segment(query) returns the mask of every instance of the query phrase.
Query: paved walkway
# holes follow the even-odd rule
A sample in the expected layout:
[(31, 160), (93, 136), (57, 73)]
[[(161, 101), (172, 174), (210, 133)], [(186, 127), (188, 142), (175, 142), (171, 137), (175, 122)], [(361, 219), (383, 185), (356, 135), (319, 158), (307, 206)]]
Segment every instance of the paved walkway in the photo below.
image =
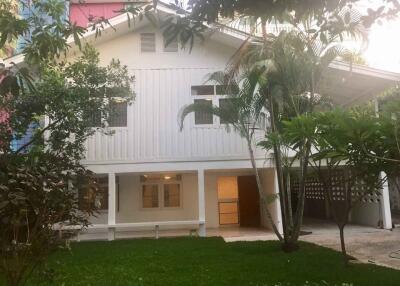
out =
[[(366, 263), (372, 263), (393, 268), (400, 270), (400, 227), (391, 231), (378, 229), (377, 228), (355, 225), (350, 225), (345, 228), (345, 237), (348, 254), (356, 258), (360, 261)], [(301, 230), (312, 232), (312, 234), (301, 236), (301, 240), (313, 243), (340, 251), (340, 241), (338, 229), (334, 223), (323, 221), (307, 221)], [(230, 228), (226, 229), (212, 230), (208, 231), (208, 235), (213, 236), (218, 235), (223, 237), (226, 242), (245, 241), (270, 240), (275, 240), (276, 236), (271, 231), (262, 229)]]
[[(347, 252), (352, 256), (365, 263), (372, 263), (393, 268), (400, 270), (400, 228), (396, 228), (391, 231), (362, 226), (350, 225), (345, 228), (345, 239)], [(340, 251), (340, 239), (337, 227), (333, 224), (326, 224), (323, 226), (307, 225), (302, 229), (312, 231), (312, 234), (303, 236), (301, 238), (302, 240), (314, 243)]]

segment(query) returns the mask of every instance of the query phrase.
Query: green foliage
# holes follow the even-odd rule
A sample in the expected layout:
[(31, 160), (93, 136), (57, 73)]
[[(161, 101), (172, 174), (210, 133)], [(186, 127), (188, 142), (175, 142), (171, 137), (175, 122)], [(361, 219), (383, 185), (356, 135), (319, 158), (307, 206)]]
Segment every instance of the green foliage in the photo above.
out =
[[(133, 77), (129, 76), (128, 69), (117, 60), (112, 60), (108, 66), (100, 66), (99, 54), (90, 46), (84, 46), (80, 57), (63, 62), (69, 48), (68, 38), (73, 37), (80, 49), (79, 36), (85, 31), (64, 20), (65, 1), (54, 0), (35, 1), (31, 2), (37, 12), (23, 20), (7, 10), (8, 6), (1, 2), (0, 7), (0, 47), (6, 43), (24, 35), (28, 30), (32, 36), (23, 49), (25, 64), (0, 69), (0, 223), (0, 272), (4, 274), (8, 285), (23, 285), (33, 269), (45, 262), (48, 255), (60, 246), (78, 230), (88, 225), (88, 218), (95, 210), (90, 208), (80, 209), (78, 204), (77, 179), (87, 182), (88, 187), (96, 191), (97, 187), (91, 173), (81, 164), (84, 154), (84, 143), (95, 131), (90, 122), (95, 114), (101, 114), (103, 127), (107, 126), (107, 121), (112, 113), (111, 103), (116, 100), (131, 103), (135, 97), (132, 89)], [(23, 137), (33, 123), (36, 127), (31, 138), (16, 148), (12, 148), (11, 141)], [(59, 236), (56, 227), (73, 225), (76, 230), (65, 236)]]
[(279, 138), (279, 143), (292, 151), (293, 160), (297, 159), (296, 156), (299, 145), (303, 142), (310, 142), (310, 159), (308, 163), (312, 170), (308, 176), (316, 176), (323, 185), (325, 199), (328, 203), (330, 211), (339, 228), (343, 255), (347, 264), (347, 257), (343, 230), (349, 220), (349, 215), (352, 209), (370, 195), (379, 195), (383, 184), (388, 178), (380, 176), (383, 171), (390, 176), (395, 176), (400, 173), (399, 156), (396, 138), (397, 128), (393, 128), (397, 122), (389, 116), (377, 117), (374, 109), (370, 106), (358, 107), (346, 110), (337, 108), (331, 111), (308, 113), (285, 122), (281, 132), (269, 136), (262, 146), (269, 149), (275, 136)]
[(1, 26), (0, 33), (0, 50), (8, 43), (15, 42), (19, 35), (23, 34), (28, 31), (29, 26), (27, 22), (20, 19), (16, 17), (16, 13), (17, 9), (15, 1), (9, 0), (4, 0), (0, 2), (0, 28)]
[(181, 129), (182, 131), (184, 119), (192, 112), (203, 112), (212, 114), (219, 117), (221, 121), (225, 123), (227, 130), (233, 129), (246, 141), (249, 153), (250, 159), (257, 182), (257, 187), (260, 197), (260, 205), (279, 240), (283, 239), (278, 230), (267, 207), (267, 205), (275, 200), (277, 196), (267, 196), (263, 190), (262, 184), (258, 172), (254, 155), (254, 145), (256, 130), (263, 130), (265, 133), (267, 129), (267, 118), (264, 112), (264, 107), (266, 99), (263, 90), (264, 82), (265, 78), (263, 76), (264, 69), (256, 67), (252, 69), (244, 70), (241, 74), (237, 74), (233, 78), (230, 73), (218, 72), (211, 74), (209, 80), (224, 89), (223, 94), (227, 95), (229, 100), (225, 106), (211, 106), (198, 102), (185, 106), (181, 111), (179, 117)]
[(78, 175), (85, 176), (91, 176), (82, 166), (70, 166), (71, 162), (52, 154), (41, 154), (34, 155), (30, 154), (22, 157), (1, 155), (0, 164), (0, 266), (0, 273), (4, 274), (9, 285), (24, 285), (29, 273), (37, 266), (43, 264), (48, 255), (62, 245), (69, 236), (60, 237), (53, 227), (61, 223), (68, 225), (79, 225), (83, 227), (88, 225), (88, 217), (93, 210), (87, 210), (79, 213), (76, 198), (76, 188), (70, 188), (68, 184), (72, 174), (65, 173), (66, 165)]
[[(195, 38), (202, 35), (207, 28), (213, 28), (215, 23), (217, 29), (219, 23), (240, 22), (242, 26), (249, 24), (249, 30), (252, 35), (259, 36), (264, 32), (264, 23), (286, 23), (291, 25), (296, 29), (300, 28), (314, 40), (318, 39), (324, 43), (330, 42), (331, 35), (339, 36), (341, 40), (347, 35), (356, 36), (355, 30), (359, 26), (368, 27), (381, 18), (393, 18), (400, 10), (400, 6), (397, 0), (385, 0), (382, 6), (375, 9), (368, 9), (366, 15), (362, 15), (355, 8), (362, 0), (334, 0), (302, 1), (292, 0), (286, 1), (264, 0), (245, 0), (241, 1), (231, 0), (190, 0), (188, 12), (177, 7), (178, 15), (170, 16), (163, 24), (167, 38), (179, 38), (183, 45), (189, 44), (191, 50)], [(255, 40), (250, 36), (247, 40)]]
[[(19, 84), (18, 77), (11, 74), (1, 84), (3, 95), (0, 99), (0, 110), (7, 111), (8, 120), (0, 122), (0, 140), (1, 144), (0, 161), (0, 204), (1, 234), (0, 244), (1, 258), (0, 269), (6, 276), (10, 285), (22, 285), (27, 275), (35, 266), (44, 262), (47, 255), (65, 241), (66, 237), (59, 237), (53, 227), (58, 224), (85, 227), (88, 223), (88, 216), (92, 213), (92, 209), (78, 210), (77, 184), (70, 184), (78, 177), (93, 181), (90, 174), (81, 163), (84, 152), (84, 143), (96, 130), (89, 125), (90, 119), (94, 113), (102, 113), (104, 125), (112, 112), (109, 103), (115, 100), (132, 102), (134, 95), (131, 89), (133, 78), (128, 75), (127, 68), (114, 59), (107, 67), (100, 67), (98, 54), (92, 47), (86, 47), (81, 56), (74, 61), (67, 63), (46, 60), (37, 67), (40, 77), (32, 82), (33, 88), (24, 88)], [(40, 126), (34, 130), (32, 138), (17, 149), (11, 149), (11, 141), (24, 135), (32, 122)]]

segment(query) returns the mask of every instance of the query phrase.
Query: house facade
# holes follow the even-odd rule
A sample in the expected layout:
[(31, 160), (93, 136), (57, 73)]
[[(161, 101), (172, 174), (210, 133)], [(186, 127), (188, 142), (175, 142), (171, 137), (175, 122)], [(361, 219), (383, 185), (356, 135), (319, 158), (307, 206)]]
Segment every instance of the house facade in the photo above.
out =
[[(120, 60), (135, 78), (134, 89), (136, 96), (133, 104), (120, 103), (117, 107), (118, 112), (110, 120), (108, 129), (113, 135), (98, 131), (87, 141), (84, 164), (98, 176), (103, 190), (95, 198), (95, 205), (100, 209), (99, 214), (91, 218), (92, 225), (80, 235), (80, 239), (110, 239), (132, 237), (149, 231), (158, 236), (161, 230), (180, 230), (187, 233), (195, 231), (201, 236), (207, 235), (207, 230), (231, 227), (247, 227), (268, 229), (269, 225), (261, 209), (253, 170), (250, 162), (247, 144), (235, 131), (227, 129), (225, 124), (217, 117), (201, 113), (189, 114), (181, 131), (179, 124), (179, 113), (185, 105), (199, 101), (205, 104), (221, 105), (227, 97), (221, 87), (207, 80), (209, 73), (224, 70), (234, 54), (248, 35), (234, 27), (216, 26), (206, 32), (204, 41), (196, 41), (192, 49), (181, 47), (176, 41), (167, 46), (161, 30), (144, 19), (129, 27), (127, 14), (108, 14), (106, 5), (88, 2), (84, 8), (72, 2), (70, 18), (85, 24), (83, 15), (90, 9), (94, 11), (107, 11), (112, 28), (108, 26), (97, 39), (94, 31), (87, 31), (82, 40), (94, 45), (100, 54), (101, 63), (106, 65), (114, 58)], [(348, 64), (337, 62), (332, 65), (324, 82), (328, 94), (337, 105), (349, 105), (368, 100), (399, 80), (399, 75), (364, 67), (353, 67), (350, 72)], [(388, 189), (384, 188), (381, 196), (365, 202), (352, 213), (352, 222), (376, 226), (380, 224), (386, 228), (391, 228)], [(272, 155), (256, 148), (255, 155), (265, 194), (273, 196), (277, 194), (276, 175)], [(322, 218), (326, 218), (323, 196), (310, 189), (306, 195), (306, 213)], [(277, 226), (281, 230), (281, 211), (278, 199), (267, 205)], [(160, 4), (157, 9), (158, 16), (162, 17), (177, 13), (171, 6)], [(73, 46), (68, 57), (73, 59), (81, 53)], [(88, 199), (88, 195), (83, 193), (79, 195), (82, 204)], [(264, 131), (259, 131), (256, 137), (261, 140), (264, 136)], [(122, 4), (114, 1), (112, 5)], [(323, 210), (317, 213), (314, 209)]]
[[(206, 235), (206, 228), (237, 225), (255, 227), (268, 226), (260, 213), (259, 200), (246, 142), (233, 130), (229, 132), (219, 118), (199, 113), (189, 115), (180, 131), (178, 120), (181, 109), (188, 104), (199, 101), (209, 104), (220, 105), (226, 97), (217, 85), (206, 81), (210, 73), (223, 70), (241, 42), (241, 38), (220, 32), (208, 35), (207, 41), (195, 44), (192, 51), (180, 48), (177, 42), (166, 47), (162, 32), (148, 23), (139, 23), (135, 29), (116, 35), (111, 34), (111, 39), (99, 39), (99, 43), (94, 42), (104, 65), (113, 58), (117, 58), (128, 67), (131, 74), (135, 76), (134, 88), (136, 96), (133, 104), (122, 103), (117, 121), (108, 128), (115, 133), (111, 136), (98, 132), (87, 141), (85, 165), (106, 181), (102, 203), (105, 207), (93, 221), (96, 229), (104, 225), (108, 233), (102, 233), (112, 239), (136, 230), (181, 228), (198, 230), (200, 235)], [(257, 150), (257, 163), (262, 175), (266, 193), (275, 194), (275, 175), (272, 164), (263, 151)], [(268, 206), (278, 222), (281, 215), (277, 201)], [(124, 30), (126, 24), (126, 14), (110, 19), (116, 23), (120, 20)], [(100, 236), (101, 228), (94, 235)], [(265, 135), (260, 131), (259, 139)]]

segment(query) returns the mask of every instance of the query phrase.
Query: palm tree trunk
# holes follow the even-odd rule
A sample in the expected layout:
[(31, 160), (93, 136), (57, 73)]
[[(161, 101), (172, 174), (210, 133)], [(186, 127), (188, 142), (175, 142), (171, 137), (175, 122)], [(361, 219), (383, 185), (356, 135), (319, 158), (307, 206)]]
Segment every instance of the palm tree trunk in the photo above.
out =
[(277, 237), (278, 237), (279, 241), (283, 241), (283, 238), (276, 226), (275, 222), (274, 222), (271, 214), (267, 207), (267, 200), (265, 197), (265, 195), (258, 171), (255, 160), (254, 153), (252, 146), (251, 140), (249, 138), (245, 138), (247, 139), (248, 148), (250, 156), (250, 158), (253, 170), (256, 178), (257, 186), (260, 198), (262, 208), (265, 212), (268, 222), (270, 223), (273, 230)]
[[(287, 202), (284, 182), (283, 173), (283, 166), (281, 156), (281, 150), (280, 146), (276, 143), (273, 144), (275, 166), (277, 174), (278, 187), (279, 191), (279, 197), (281, 206), (282, 220), (283, 232), (284, 244), (283, 248), (286, 249), (288, 244), (288, 236), (289, 238), (287, 219), (289, 215), (288, 214)], [(271, 120), (271, 131), (276, 133), (277, 129), (275, 119), (274, 103), (271, 94), (269, 96), (270, 111), (269, 109)]]
[[(299, 237), (300, 233), (300, 229), (302, 225), (303, 219), (305, 198), (306, 184), (307, 171), (309, 163), (309, 158), (311, 150), (311, 142), (307, 140), (305, 143), (302, 154), (301, 153), (300, 164), (301, 171), (300, 175), (298, 204), (295, 216), (295, 221), (292, 235), (291, 236), (291, 242), (296, 243)], [(312, 70), (311, 74), (310, 85), (310, 89), (309, 112), (313, 112), (313, 104), (315, 93), (315, 86), (314, 73)]]
[(288, 210), (288, 221), (290, 229), (293, 229), (293, 214), (292, 203), (291, 184), (291, 179), (289, 170), (287, 171), (286, 180), (286, 187), (285, 187), (287, 191)]
[(306, 183), (307, 171), (309, 159), (309, 155), (311, 148), (311, 144), (307, 141), (305, 148), (304, 153), (301, 160), (301, 170), (299, 186), (298, 203), (295, 215), (295, 218), (293, 232), (290, 239), (292, 243), (296, 243), (300, 235), (300, 230), (302, 225), (304, 212), (305, 195), (306, 187)]

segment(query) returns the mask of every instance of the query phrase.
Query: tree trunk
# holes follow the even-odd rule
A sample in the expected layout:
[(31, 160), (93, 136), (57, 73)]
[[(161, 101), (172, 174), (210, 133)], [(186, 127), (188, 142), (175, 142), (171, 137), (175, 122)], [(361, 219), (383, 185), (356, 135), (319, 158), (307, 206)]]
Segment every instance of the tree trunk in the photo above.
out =
[[(281, 158), (281, 150), (278, 144), (274, 143), (273, 146), (275, 165), (277, 175), (277, 179), (279, 192), (279, 196), (281, 207), (282, 220), (283, 232), (283, 239), (284, 243), (283, 248), (286, 251), (285, 249), (289, 249), (288, 244), (288, 236), (289, 238), (287, 219), (288, 219), (287, 204), (285, 189), (283, 174), (283, 166)], [(271, 131), (276, 132), (277, 130), (275, 121), (275, 117), (274, 104), (271, 94), (269, 96), (270, 111), (269, 109), (271, 120)]]
[(341, 225), (339, 226), (340, 234), (341, 250), (344, 261), (345, 266), (349, 265), (348, 264), (348, 258), (346, 250), (345, 240), (344, 235), (344, 229), (345, 225)]
[(303, 220), (304, 208), (305, 197), (306, 181), (310, 150), (311, 150), (311, 143), (307, 142), (305, 147), (304, 154), (301, 160), (301, 170), (299, 192), (298, 203), (295, 215), (294, 225), (293, 232), (291, 235), (290, 240), (293, 243), (297, 243), (299, 237), (302, 224)]
[(255, 174), (257, 185), (262, 207), (262, 210), (265, 210), (265, 213), (267, 217), (267, 219), (271, 225), (274, 232), (280, 241), (284, 240), (283, 239), (273, 220), (272, 216), (267, 207), (267, 201), (265, 197), (265, 192), (264, 194), (262, 184), (261, 182), (256, 164), (254, 156), (254, 152), (249, 138), (247, 138), (248, 149), (249, 151), (252, 166)]
[(13, 274), (7, 276), (6, 281), (7, 286), (17, 286), (21, 285), (21, 280), (22, 280), (19, 274), (14, 272)]
[(290, 229), (293, 229), (293, 214), (292, 203), (291, 184), (291, 179), (289, 170), (287, 171), (286, 180), (286, 186), (287, 194), (288, 212), (288, 216), (289, 214), (288, 221)]

